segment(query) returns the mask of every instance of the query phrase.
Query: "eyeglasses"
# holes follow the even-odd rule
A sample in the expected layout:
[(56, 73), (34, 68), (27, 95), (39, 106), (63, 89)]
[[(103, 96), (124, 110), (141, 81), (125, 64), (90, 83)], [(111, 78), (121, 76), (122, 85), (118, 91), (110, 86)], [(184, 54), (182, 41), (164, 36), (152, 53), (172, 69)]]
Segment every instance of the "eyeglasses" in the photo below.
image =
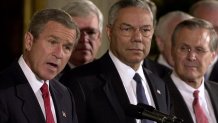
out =
[(86, 28), (84, 29), (80, 29), (81, 35), (81, 37), (86, 35), (92, 40), (96, 40), (98, 37), (100, 33), (99, 30), (90, 28)]
[(137, 29), (138, 30), (139, 30), (140, 33), (145, 37), (149, 37), (153, 34), (153, 30), (152, 26), (148, 25), (147, 25), (137, 28), (130, 25), (125, 24), (121, 24), (123, 25), (119, 25), (121, 26), (119, 27), (121, 35), (129, 37), (133, 35)]
[(210, 50), (205, 49), (201, 47), (199, 47), (192, 49), (191, 47), (184, 45), (183, 45), (179, 47), (178, 50), (179, 52), (186, 55), (192, 52), (196, 53), (198, 55), (203, 55), (210, 51)]

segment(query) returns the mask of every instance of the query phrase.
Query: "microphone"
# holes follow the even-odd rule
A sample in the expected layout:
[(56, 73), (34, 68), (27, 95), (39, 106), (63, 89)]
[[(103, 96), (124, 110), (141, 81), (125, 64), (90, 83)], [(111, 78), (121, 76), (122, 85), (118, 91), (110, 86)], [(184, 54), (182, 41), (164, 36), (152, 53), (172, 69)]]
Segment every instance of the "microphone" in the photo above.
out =
[(183, 120), (176, 117), (177, 116), (172, 116), (161, 112), (157, 110), (153, 107), (148, 105), (142, 104), (144, 103), (140, 103), (136, 105), (135, 105), (130, 104), (127, 106), (125, 111), (128, 116), (138, 119), (147, 119), (158, 122), (159, 123), (182, 123), (183, 121)]

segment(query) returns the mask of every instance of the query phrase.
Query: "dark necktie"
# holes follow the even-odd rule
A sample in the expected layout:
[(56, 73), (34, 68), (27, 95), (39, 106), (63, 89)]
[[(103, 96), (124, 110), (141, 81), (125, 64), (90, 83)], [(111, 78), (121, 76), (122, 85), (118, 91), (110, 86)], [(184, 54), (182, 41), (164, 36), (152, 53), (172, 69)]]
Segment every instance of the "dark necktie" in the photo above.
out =
[(194, 90), (193, 97), (194, 95), (193, 107), (196, 119), (196, 122), (199, 123), (208, 123), (208, 120), (199, 103), (199, 92), (197, 89), (195, 92)]
[(44, 83), (40, 90), (41, 90), (43, 99), (44, 100), (44, 104), (46, 116), (46, 123), (54, 123), (54, 120), (51, 109), (50, 100), (48, 88), (48, 86), (44, 81)]
[[(137, 99), (138, 103), (143, 103), (149, 105), (146, 97), (144, 87), (143, 87), (140, 75), (137, 73), (136, 73), (133, 78), (136, 82), (136, 91)], [(140, 122), (142, 123), (154, 123), (154, 122), (150, 120), (145, 120), (145, 119)]]

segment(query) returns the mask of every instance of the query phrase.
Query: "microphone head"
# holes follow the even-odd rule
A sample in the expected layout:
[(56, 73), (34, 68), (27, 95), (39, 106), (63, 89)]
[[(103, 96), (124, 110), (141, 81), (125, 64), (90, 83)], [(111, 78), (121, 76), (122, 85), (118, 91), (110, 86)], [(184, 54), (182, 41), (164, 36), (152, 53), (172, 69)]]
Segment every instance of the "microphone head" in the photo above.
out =
[(140, 107), (132, 104), (128, 104), (130, 105), (126, 106), (125, 111), (126, 115), (130, 117), (132, 117), (138, 119), (142, 119), (141, 113), (142, 113), (144, 109), (142, 108), (144, 107)]
[(137, 106), (152, 112), (153, 111), (156, 109), (152, 106), (142, 103), (138, 103)]

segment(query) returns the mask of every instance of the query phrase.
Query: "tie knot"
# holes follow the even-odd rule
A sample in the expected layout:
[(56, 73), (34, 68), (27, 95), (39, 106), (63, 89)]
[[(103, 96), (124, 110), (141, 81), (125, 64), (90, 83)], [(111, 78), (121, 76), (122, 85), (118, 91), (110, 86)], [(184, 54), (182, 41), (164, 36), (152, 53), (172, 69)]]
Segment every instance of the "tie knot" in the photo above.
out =
[(196, 92), (195, 90), (193, 94), (194, 98), (198, 98), (199, 94), (199, 90), (196, 90)]
[(141, 83), (141, 78), (139, 74), (137, 73), (136, 72), (133, 78), (137, 83)]
[(48, 96), (49, 95), (48, 90), (48, 85), (44, 82), (43, 86), (40, 88), (40, 89), (42, 93), (43, 98), (44, 96)]

